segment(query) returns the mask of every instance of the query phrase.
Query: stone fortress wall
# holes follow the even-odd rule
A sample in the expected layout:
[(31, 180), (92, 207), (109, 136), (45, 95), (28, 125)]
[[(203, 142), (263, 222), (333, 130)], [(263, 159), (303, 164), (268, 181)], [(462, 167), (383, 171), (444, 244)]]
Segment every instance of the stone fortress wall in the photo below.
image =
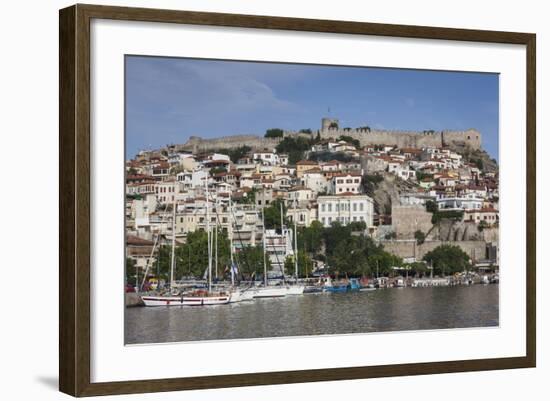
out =
[(440, 147), (454, 143), (468, 146), (474, 149), (481, 149), (481, 133), (473, 128), (465, 131), (454, 131), (450, 130), (442, 131), (425, 131), (427, 132), (416, 131), (382, 130), (376, 129), (351, 129), (345, 130), (339, 127), (339, 120), (330, 118), (323, 118), (321, 128), (318, 132), (322, 139), (337, 138), (341, 136), (349, 136), (360, 141), (362, 146), (369, 145), (382, 145), (396, 146), (400, 148), (410, 147), (411, 148), (434, 147)]
[(178, 149), (189, 151), (196, 153), (204, 151), (211, 151), (221, 149), (228, 149), (237, 148), (246, 145), (255, 150), (260, 150), (267, 149), (272, 150), (277, 146), (280, 141), (278, 138), (266, 138), (254, 135), (236, 135), (207, 139), (196, 136), (191, 136), (185, 144), (179, 146)]
[[(313, 132), (309, 134), (291, 131), (284, 131), (284, 137), (290, 136), (315, 137), (319, 136), (323, 139), (336, 139), (341, 136), (348, 136), (358, 140), (362, 146), (369, 145), (383, 145), (396, 146), (400, 148), (407, 148), (440, 147), (453, 144), (465, 146), (475, 149), (481, 149), (481, 133), (474, 129), (463, 131), (451, 131), (453, 130), (424, 132), (418, 131), (404, 131), (369, 129), (343, 129), (339, 127), (339, 120), (331, 118), (323, 118), (320, 130)], [(266, 138), (254, 135), (236, 135), (210, 139), (206, 139), (193, 135), (185, 144), (180, 146), (181, 149), (196, 152), (220, 149), (236, 148), (245, 145), (249, 146), (255, 150), (274, 149), (281, 139), (277, 138)]]

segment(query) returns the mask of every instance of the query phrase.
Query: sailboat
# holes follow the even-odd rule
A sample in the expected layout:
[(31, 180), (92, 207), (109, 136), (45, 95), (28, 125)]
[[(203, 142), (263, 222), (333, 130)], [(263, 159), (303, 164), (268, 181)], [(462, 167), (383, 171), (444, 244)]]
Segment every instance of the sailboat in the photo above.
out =
[(170, 282), (169, 290), (167, 294), (159, 295), (146, 295), (140, 296), (145, 306), (165, 306), (182, 305), (182, 297), (174, 291), (174, 276), (175, 254), (175, 227), (176, 209), (176, 205), (175, 194), (172, 207), (172, 234), (171, 257)]
[[(206, 224), (208, 251), (208, 289), (198, 289), (187, 292), (165, 296), (142, 296), (141, 298), (146, 306), (201, 306), (226, 304), (230, 302), (231, 294), (225, 291), (212, 291), (212, 236), (210, 232), (208, 202), (209, 204), (208, 183), (208, 175), (205, 182), (206, 202)], [(175, 196), (174, 198), (172, 229), (172, 250), (171, 261), (170, 288), (173, 291), (174, 285), (175, 249), (175, 225), (176, 209)]]
[(263, 230), (262, 234), (263, 252), (264, 281), (264, 286), (254, 289), (253, 298), (274, 298), (285, 297), (287, 294), (287, 286), (269, 286), (268, 282), (266, 256), (265, 225), (265, 218), (263, 208), (262, 211), (262, 216)]
[[(297, 225), (296, 220), (297, 222), (296, 207), (296, 198), (294, 201), (294, 214), (293, 218), (294, 224), (294, 257), (295, 271), (294, 275), (296, 280), (295, 283), (287, 286), (287, 295), (302, 295), (306, 286), (298, 284), (298, 257), (297, 234)], [(281, 227), (282, 230), (282, 224)], [(282, 215), (282, 210), (281, 213)]]
[(234, 259), (233, 229), (233, 208), (231, 198), (229, 200), (229, 205), (231, 234), (229, 235), (230, 245), (230, 262), (231, 292), (230, 303), (233, 303), (252, 300), (254, 296), (254, 290), (251, 288), (240, 288), (235, 285), (235, 278), (239, 271), (237, 264)]

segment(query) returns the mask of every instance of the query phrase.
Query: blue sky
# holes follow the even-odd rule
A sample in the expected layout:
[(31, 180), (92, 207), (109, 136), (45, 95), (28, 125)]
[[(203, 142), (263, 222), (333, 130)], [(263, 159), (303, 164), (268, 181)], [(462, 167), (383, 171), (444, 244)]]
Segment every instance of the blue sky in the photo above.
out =
[(294, 130), (305, 128), (318, 129), (323, 116), (339, 118), (341, 127), (355, 127), (367, 125), (373, 128), (408, 130), (478, 129), (483, 135), (483, 147), (498, 161), (498, 74), (330, 66), (243, 62), (154, 57), (126, 56), (126, 157), (131, 158), (140, 150), (160, 147), (172, 143), (184, 143), (192, 135), (210, 138), (238, 134), (252, 134), (263, 135), (268, 128), (280, 128)]

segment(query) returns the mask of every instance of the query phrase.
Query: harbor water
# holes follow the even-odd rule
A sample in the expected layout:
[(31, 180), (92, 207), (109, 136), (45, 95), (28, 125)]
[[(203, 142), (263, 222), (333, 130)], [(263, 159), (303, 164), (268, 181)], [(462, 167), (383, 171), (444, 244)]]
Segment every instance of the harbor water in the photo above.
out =
[(273, 337), (418, 330), (499, 326), (499, 284), (465, 286), (414, 288), (393, 288), (362, 292), (351, 292), (339, 294), (310, 294), (269, 299), (257, 299), (253, 301), (206, 307), (137, 307), (125, 308), (125, 344), (132, 344)]

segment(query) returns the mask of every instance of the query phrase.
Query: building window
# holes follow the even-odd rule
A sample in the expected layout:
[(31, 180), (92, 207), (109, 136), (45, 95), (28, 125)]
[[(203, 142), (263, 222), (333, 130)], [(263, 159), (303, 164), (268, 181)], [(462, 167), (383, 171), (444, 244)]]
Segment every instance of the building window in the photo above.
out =
[(365, 204), (361, 203), (359, 205), (359, 210), (362, 211), (364, 210), (364, 205)]

